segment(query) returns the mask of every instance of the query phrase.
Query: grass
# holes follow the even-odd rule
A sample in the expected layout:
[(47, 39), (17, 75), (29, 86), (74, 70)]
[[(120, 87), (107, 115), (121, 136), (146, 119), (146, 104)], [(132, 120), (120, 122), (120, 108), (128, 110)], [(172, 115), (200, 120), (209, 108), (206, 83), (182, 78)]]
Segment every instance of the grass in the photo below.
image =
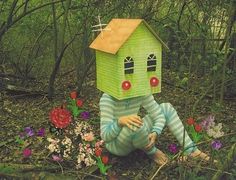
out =
[[(1, 140), (0, 147), (0, 177), (12, 177), (13, 179), (34, 177), (58, 179), (100, 179), (104, 178), (95, 167), (89, 168), (85, 168), (79, 171), (74, 167), (75, 160), (65, 161), (58, 163), (50, 161), (49, 153), (45, 147), (46, 143), (45, 139), (35, 139), (27, 142), (26, 146), (32, 147), (33, 151), (33, 156), (29, 159), (23, 159), (22, 154), (14, 138), (24, 127), (31, 126), (36, 129), (42, 127), (46, 127), (46, 133), (49, 134), (49, 122), (48, 113), (53, 107), (61, 105), (68, 93), (73, 90), (76, 79), (68, 79), (68, 76), (60, 79), (56, 82), (57, 89), (56, 96), (54, 100), (50, 102), (44, 97), (40, 97), (34, 98), (30, 97), (18, 98), (5, 94), (4, 99), (4, 104), (3, 108), (0, 112), (0, 136)], [(236, 179), (236, 169), (235, 154), (233, 154), (231, 159), (227, 159), (231, 151), (231, 147), (236, 141), (235, 129), (236, 127), (236, 102), (225, 102), (225, 105), (221, 107), (219, 111), (215, 112), (217, 122), (223, 123), (223, 129), (226, 135), (220, 139), (223, 143), (223, 148), (213, 157), (223, 164), (227, 161), (232, 161), (222, 169), (222, 165), (216, 165), (195, 160), (190, 160), (183, 163), (174, 163), (159, 167), (142, 152), (137, 150), (126, 157), (119, 157), (109, 154), (111, 167), (109, 179), (122, 179), (120, 180), (136, 179), (208, 179), (213, 177), (221, 169), (220, 174), (222, 179)], [(190, 116), (191, 106), (198, 97), (198, 95), (189, 95), (187, 102), (184, 97), (184, 90), (176, 88), (163, 83), (162, 93), (155, 96), (158, 103), (167, 102), (171, 102), (177, 110), (180, 117), (184, 120)], [(82, 97), (85, 101), (85, 105), (84, 109), (89, 111), (91, 115), (90, 122), (95, 130), (95, 134), (99, 137), (99, 109), (98, 104), (101, 93), (95, 88), (95, 81), (93, 77), (89, 77), (83, 87)], [(162, 134), (158, 139), (157, 147), (167, 153), (167, 148), (168, 144), (176, 142), (175, 138), (169, 132), (166, 127)], [(212, 106), (211, 99), (205, 98), (197, 108), (195, 114), (197, 114), (196, 119), (199, 120), (211, 113)], [(208, 141), (203, 141), (199, 143), (199, 149), (212, 155), (210, 146)], [(69, 77), (75, 77), (73, 74)]]

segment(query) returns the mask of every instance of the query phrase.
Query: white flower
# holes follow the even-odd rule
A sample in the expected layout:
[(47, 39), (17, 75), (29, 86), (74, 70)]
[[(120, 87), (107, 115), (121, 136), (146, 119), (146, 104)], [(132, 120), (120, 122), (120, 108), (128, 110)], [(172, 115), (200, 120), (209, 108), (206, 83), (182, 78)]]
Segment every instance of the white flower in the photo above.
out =
[(88, 157), (84, 159), (84, 162), (86, 166), (93, 166), (91, 165), (96, 164), (96, 160), (95, 162), (89, 155)]
[(66, 137), (65, 137), (62, 142), (63, 145), (66, 145), (71, 146), (72, 144), (72, 142), (70, 138)]
[(207, 130), (207, 133), (210, 137), (217, 138), (221, 137), (225, 134), (223, 133), (225, 132), (221, 131), (222, 127), (222, 123), (217, 124), (219, 125), (210, 126), (212, 127)]
[(55, 138), (56, 139), (48, 138), (47, 137), (47, 141), (53, 144), (56, 144), (60, 142), (60, 140)]

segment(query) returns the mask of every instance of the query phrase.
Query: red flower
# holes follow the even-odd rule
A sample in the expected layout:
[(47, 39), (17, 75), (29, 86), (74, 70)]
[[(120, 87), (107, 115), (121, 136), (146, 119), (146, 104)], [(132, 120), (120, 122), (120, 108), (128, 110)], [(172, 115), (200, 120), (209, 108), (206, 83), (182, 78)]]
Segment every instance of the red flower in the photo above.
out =
[(102, 152), (102, 149), (100, 148), (96, 148), (95, 153), (95, 154), (97, 157), (101, 156)]
[(74, 91), (70, 93), (70, 97), (73, 99), (76, 99), (77, 95), (77, 93), (78, 92)]
[(195, 122), (193, 118), (191, 116), (188, 120), (187, 118), (187, 124), (189, 125), (193, 125)]
[(108, 156), (103, 156), (102, 158), (102, 162), (105, 164), (107, 164), (109, 159)]
[(31, 156), (32, 152), (31, 149), (27, 148), (26, 147), (23, 151), (23, 155), (26, 159), (27, 158), (30, 156)]
[(194, 128), (196, 132), (200, 132), (202, 129), (201, 125), (197, 124), (196, 125), (195, 123)]
[(55, 108), (51, 110), (50, 114), (50, 118), (51, 122), (55, 125), (56, 128), (65, 128), (70, 124), (71, 120), (71, 116), (70, 111), (69, 111), (65, 109), (59, 108)]
[(82, 107), (83, 103), (83, 101), (79, 99), (78, 98), (77, 102), (76, 102), (78, 107)]

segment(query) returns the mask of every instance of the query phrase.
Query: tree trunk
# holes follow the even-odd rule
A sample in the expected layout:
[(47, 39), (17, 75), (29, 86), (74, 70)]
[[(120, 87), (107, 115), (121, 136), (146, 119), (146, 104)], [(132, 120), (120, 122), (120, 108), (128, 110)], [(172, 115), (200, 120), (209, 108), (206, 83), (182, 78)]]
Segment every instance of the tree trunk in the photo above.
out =
[(233, 25), (236, 19), (236, 3), (235, 1), (231, 1), (231, 4), (229, 12), (228, 26), (227, 27), (225, 37), (225, 53), (224, 51), (225, 55), (224, 62), (222, 70), (221, 89), (220, 92), (220, 103), (223, 103), (224, 94), (225, 90), (225, 80), (227, 63), (229, 47), (230, 37)]
[[(71, 4), (71, 0), (67, 0), (66, 2), (65, 13), (63, 19), (63, 24), (61, 34), (61, 38), (59, 43), (57, 46), (57, 38), (55, 39), (54, 46), (56, 49), (59, 45), (60, 50), (59, 48), (60, 55), (59, 56), (56, 54), (55, 53), (59, 51), (55, 50), (54, 51), (55, 63), (54, 67), (49, 79), (48, 90), (48, 98), (51, 100), (54, 94), (54, 84), (56, 77), (57, 73), (58, 73), (61, 61), (63, 57), (64, 53), (66, 49), (69, 45), (70, 43), (69, 43), (66, 45), (64, 45), (64, 37), (66, 29), (66, 21), (68, 16), (69, 10)], [(57, 23), (55, 21), (55, 19), (54, 18), (54, 23)], [(53, 31), (57, 33), (57, 30)], [(56, 27), (55, 24), (54, 24), (54, 28)], [(55, 13), (55, 8), (54, 11), (53, 13)], [(57, 36), (57, 34), (54, 35)]]

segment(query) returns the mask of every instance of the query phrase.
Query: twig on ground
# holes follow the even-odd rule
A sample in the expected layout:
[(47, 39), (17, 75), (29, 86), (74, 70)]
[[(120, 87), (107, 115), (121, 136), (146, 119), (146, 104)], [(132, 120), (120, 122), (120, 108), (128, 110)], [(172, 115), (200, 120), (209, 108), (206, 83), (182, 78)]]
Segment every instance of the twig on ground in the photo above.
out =
[[(47, 96), (45, 96), (47, 95), (43, 96), (42, 100), (38, 103), (35, 104), (35, 106), (39, 106), (43, 103), (46, 98), (47, 101)], [(47, 102), (49, 102), (48, 100)]]
[(166, 162), (159, 167), (151, 178), (150, 180), (153, 180), (158, 173), (168, 162)]
[(59, 161), (56, 161), (59, 166), (60, 166), (61, 170), (61, 174), (64, 174), (63, 168)]
[(10, 139), (4, 142), (0, 143), (0, 148), (3, 146), (5, 146), (9, 143), (13, 142), (15, 139)]
[[(189, 165), (184, 167), (195, 167), (199, 168), (213, 171), (217, 172), (218, 170), (219, 169), (215, 169), (208, 167), (199, 166), (193, 165), (192, 163), (190, 164), (186, 164)], [(233, 174), (226, 171), (222, 171), (222, 173), (230, 175), (231, 175)]]
[(77, 171), (77, 173), (82, 174), (84, 175), (93, 177), (99, 179), (103, 179), (103, 177), (98, 176), (87, 173), (83, 172)]

